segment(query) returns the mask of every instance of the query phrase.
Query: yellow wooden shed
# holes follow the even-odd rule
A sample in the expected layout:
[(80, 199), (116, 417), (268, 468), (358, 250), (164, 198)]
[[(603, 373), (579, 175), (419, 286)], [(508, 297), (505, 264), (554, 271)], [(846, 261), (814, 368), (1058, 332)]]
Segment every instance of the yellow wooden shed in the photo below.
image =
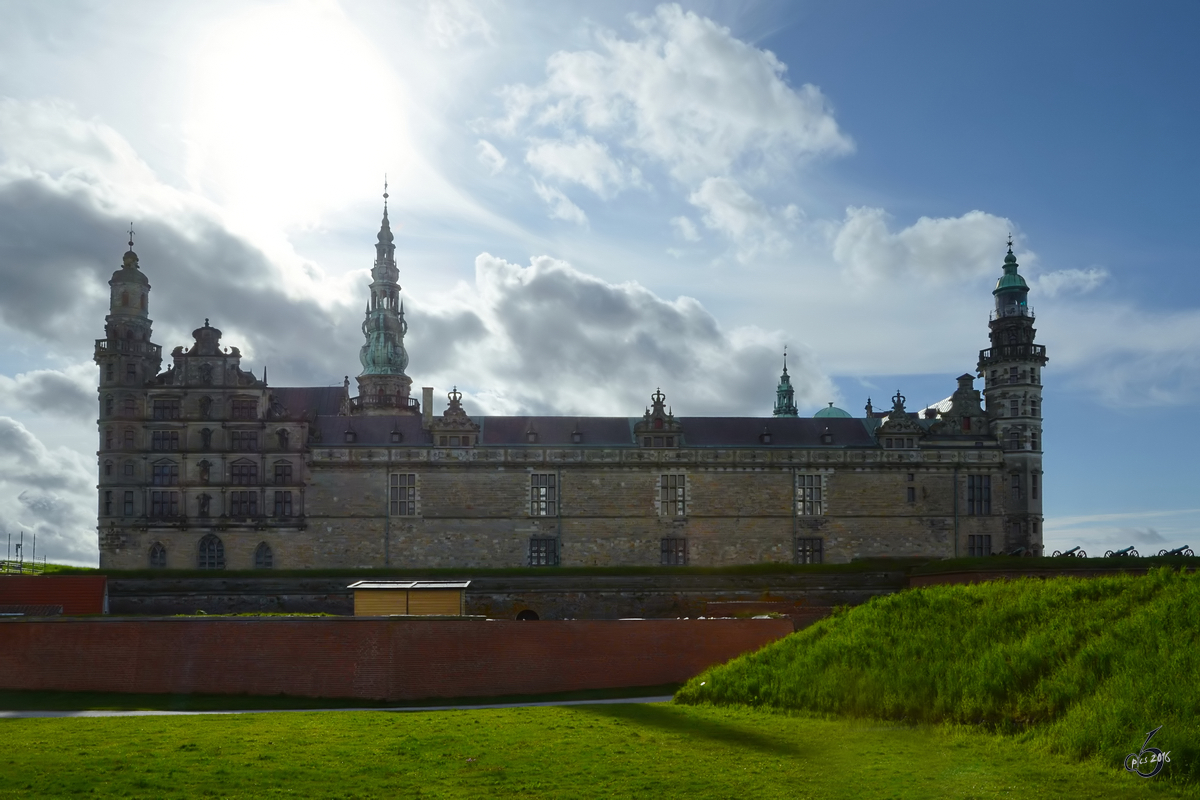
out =
[(348, 586), (354, 593), (354, 616), (418, 615), (423, 616), (465, 616), (465, 592), (471, 581), (360, 581)]

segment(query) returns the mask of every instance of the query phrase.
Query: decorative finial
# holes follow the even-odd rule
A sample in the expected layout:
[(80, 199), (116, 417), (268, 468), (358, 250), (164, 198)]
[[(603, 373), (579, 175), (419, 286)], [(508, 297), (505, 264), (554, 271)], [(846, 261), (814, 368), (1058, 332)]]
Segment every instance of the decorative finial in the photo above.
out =
[(208, 327), (210, 327), (209, 322), (209, 318), (205, 318), (204, 326), (207, 328)]
[(128, 243), (129, 247), (129, 251), (132, 252), (134, 244), (134, 234), (133, 223), (132, 220), (130, 224), (129, 235), (129, 239)]
[(1013, 245), (1013, 240), (1011, 232), (1010, 232), (1008, 236), (1008, 239), (1007, 243), (1010, 253)]
[(387, 176), (385, 172), (384, 177), (384, 190), (383, 195), (385, 210), (385, 214), (387, 209), (387, 201), (389, 197)]

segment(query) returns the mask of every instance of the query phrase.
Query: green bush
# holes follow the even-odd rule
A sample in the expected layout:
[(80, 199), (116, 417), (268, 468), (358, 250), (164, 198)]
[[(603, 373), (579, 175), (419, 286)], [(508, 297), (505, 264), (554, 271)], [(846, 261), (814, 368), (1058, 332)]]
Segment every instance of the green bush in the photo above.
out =
[(1148, 730), (1163, 725), (1153, 744), (1172, 753), (1170, 775), (1191, 782), (1200, 781), (1200, 694), (1195, 687), (1200, 676), (1200, 575), (1159, 568), (1143, 576), (1006, 580), (972, 585), (935, 586), (877, 598), (861, 606), (842, 611), (766, 648), (709, 670), (683, 686), (675, 698), (680, 703), (742, 704), (916, 722), (974, 724), (1005, 732), (1018, 733), (1055, 751), (1079, 757), (1098, 756), (1121, 764), (1126, 753), (1139, 749)]

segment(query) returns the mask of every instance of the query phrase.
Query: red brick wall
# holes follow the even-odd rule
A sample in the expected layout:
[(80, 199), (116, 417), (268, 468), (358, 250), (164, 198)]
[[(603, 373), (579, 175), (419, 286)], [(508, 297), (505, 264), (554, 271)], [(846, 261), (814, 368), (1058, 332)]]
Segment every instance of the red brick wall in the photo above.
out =
[(64, 615), (106, 614), (105, 602), (107, 591), (107, 576), (15, 575), (0, 575), (0, 605), (47, 605), (62, 606)]
[(401, 620), (370, 618), (122, 619), (57, 619), (0, 621), (0, 689), (356, 697), (391, 700), (561, 692), (588, 689), (646, 686), (684, 681), (708, 667), (760, 647), (793, 631), (791, 620), (631, 620), (551, 621)]

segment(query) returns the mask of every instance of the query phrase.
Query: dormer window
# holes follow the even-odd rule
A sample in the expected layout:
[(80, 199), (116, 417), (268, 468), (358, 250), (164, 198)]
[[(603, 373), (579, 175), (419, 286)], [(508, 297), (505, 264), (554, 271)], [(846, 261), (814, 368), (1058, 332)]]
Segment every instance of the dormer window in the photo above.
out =
[(769, 445), (771, 444), (772, 436), (768, 428), (764, 427), (763, 431), (759, 437), (760, 443)]
[(401, 431), (393, 429), (390, 434), (390, 441), (393, 443), (400, 443), (403, 437)]
[(538, 439), (538, 435), (536, 431), (531, 430), (526, 433), (527, 442), (532, 444), (533, 443), (537, 443)]
[(578, 444), (582, 442), (582, 433), (577, 428), (572, 432), (571, 437), (572, 443)]
[(356, 433), (351, 429), (347, 429), (344, 433), (344, 441), (347, 443), (354, 443), (356, 440)]
[(827, 432), (822, 434), (821, 440), (823, 444), (832, 444), (833, 440), (832, 434)]

